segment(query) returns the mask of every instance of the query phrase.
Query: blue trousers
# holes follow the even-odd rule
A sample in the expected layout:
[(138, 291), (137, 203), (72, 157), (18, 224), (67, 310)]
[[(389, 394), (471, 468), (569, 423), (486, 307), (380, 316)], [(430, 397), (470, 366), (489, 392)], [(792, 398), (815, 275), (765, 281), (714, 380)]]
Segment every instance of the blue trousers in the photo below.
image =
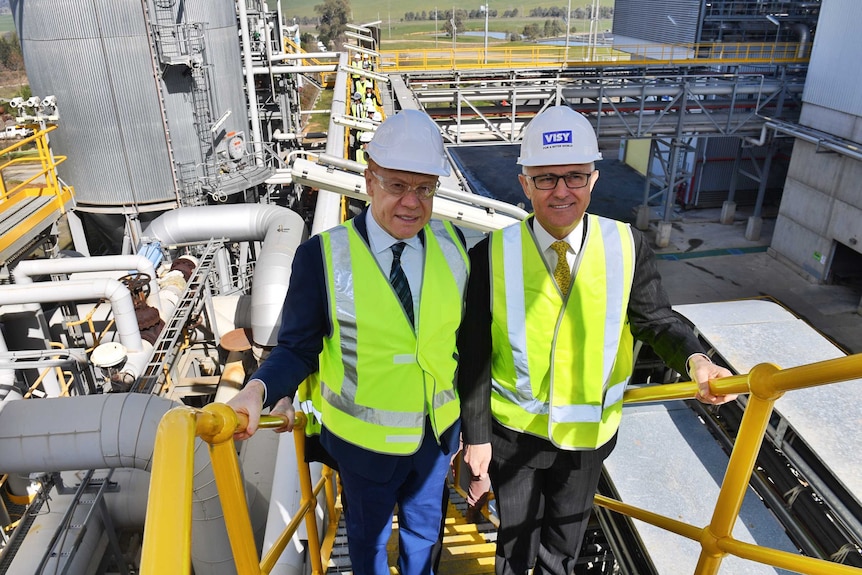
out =
[(441, 495), (451, 456), (444, 453), (432, 434), (427, 432), (418, 452), (410, 456), (392, 456), (397, 460), (394, 472), (388, 480), (380, 482), (370, 480), (355, 467), (360, 462), (339, 462), (341, 479), (346, 505), (345, 517), (350, 557), (354, 575), (390, 575), (386, 546), (392, 531), (391, 526), (394, 509), (398, 506), (399, 550), (398, 566), (401, 575), (433, 575), (431, 561), (432, 549), (439, 536), (442, 516)]

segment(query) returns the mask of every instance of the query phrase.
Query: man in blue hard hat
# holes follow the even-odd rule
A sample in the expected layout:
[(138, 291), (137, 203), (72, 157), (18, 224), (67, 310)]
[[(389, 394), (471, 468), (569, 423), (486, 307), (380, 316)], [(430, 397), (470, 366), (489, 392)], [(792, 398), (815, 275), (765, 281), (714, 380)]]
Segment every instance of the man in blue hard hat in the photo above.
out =
[(634, 337), (645, 341), (674, 369), (697, 380), (701, 401), (712, 404), (731, 400), (730, 396), (717, 397), (710, 392), (708, 380), (731, 374), (710, 362), (691, 329), (671, 309), (646, 238), (627, 224), (586, 213), (599, 174), (594, 163), (601, 158), (595, 133), (587, 118), (564, 105), (544, 110), (527, 125), (521, 145), (519, 181), (525, 194), (532, 202), (534, 214), (525, 221), (493, 233), (470, 250), (471, 268), (465, 317), (459, 337), (460, 366), (458, 386), (461, 397), (465, 460), (475, 478), (489, 473), (500, 519), (494, 568), (499, 575), (572, 575), (580, 549), (603, 462), (613, 448), (622, 411), (623, 391), (632, 373)]
[(295, 255), (277, 346), (230, 405), (250, 418), (246, 432), (236, 435), (240, 440), (255, 433), (263, 406), (274, 406), (271, 413), (288, 415), (291, 429), (294, 415), (292, 400), (300, 383), (312, 373), (319, 372), (319, 394), (312, 400), (321, 422), (320, 442), (337, 463), (347, 504), (346, 523), (352, 569), (355, 574), (389, 575), (387, 548), (394, 507), (398, 507), (400, 554), (398, 564), (401, 575), (425, 575), (432, 573), (431, 550), (438, 538), (442, 516), (441, 497), (450, 459), (459, 447), (460, 407), (454, 383), (457, 370), (456, 335), (461, 322), (469, 262), (461, 235), (451, 224), (430, 219), (439, 177), (448, 175), (450, 169), (439, 131), (433, 121), (423, 112), (404, 110), (384, 121), (367, 146), (366, 190), (371, 199), (370, 207), (353, 219), (303, 243)]

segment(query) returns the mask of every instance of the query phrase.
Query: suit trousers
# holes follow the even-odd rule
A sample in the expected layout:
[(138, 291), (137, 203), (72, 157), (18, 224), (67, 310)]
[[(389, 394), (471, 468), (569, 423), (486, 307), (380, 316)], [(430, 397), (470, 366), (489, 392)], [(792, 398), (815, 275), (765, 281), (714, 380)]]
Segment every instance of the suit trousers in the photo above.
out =
[(397, 460), (391, 477), (381, 481), (373, 481), (362, 471), (360, 462), (339, 462), (342, 485), (348, 505), (345, 514), (349, 551), (354, 575), (390, 575), (386, 546), (392, 531), (391, 527), (394, 508), (398, 506), (399, 550), (398, 571), (403, 575), (432, 575), (432, 550), (439, 537), (442, 517), (441, 494), (451, 458), (436, 442), (433, 434), (427, 430), (418, 452), (408, 456), (391, 456)]
[(569, 575), (573, 572), (587, 526), (604, 458), (608, 450), (573, 452), (556, 450), (526, 463), (513, 461), (494, 455), (489, 469), (500, 520), (495, 559), (495, 571), (497, 575), (526, 575), (530, 568), (534, 568), (533, 575)]

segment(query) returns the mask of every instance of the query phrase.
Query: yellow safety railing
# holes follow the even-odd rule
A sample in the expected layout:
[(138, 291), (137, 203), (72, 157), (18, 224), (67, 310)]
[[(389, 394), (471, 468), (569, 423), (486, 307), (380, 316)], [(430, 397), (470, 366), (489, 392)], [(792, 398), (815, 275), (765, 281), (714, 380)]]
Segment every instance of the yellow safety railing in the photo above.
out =
[[(710, 385), (711, 392), (716, 395), (748, 393), (749, 397), (712, 517), (710, 524), (704, 527), (698, 527), (599, 495), (594, 499), (598, 505), (648, 523), (700, 543), (702, 549), (694, 575), (713, 575), (717, 573), (724, 557), (729, 554), (745, 559), (808, 575), (860, 575), (861, 569), (828, 561), (742, 542), (732, 538), (732, 529), (738, 517), (775, 401), (788, 391), (854, 379), (862, 378), (862, 354), (848, 356), (782, 370), (773, 364), (761, 364), (754, 367), (749, 374), (731, 376), (712, 381)], [(695, 398), (698, 386), (691, 382), (631, 389), (625, 392), (625, 403)]]
[[(289, 38), (284, 38), (284, 48), (285, 52), (300, 54), (307, 54), (306, 50)], [(334, 86), (335, 72), (318, 72), (316, 74), (318, 78), (318, 82), (323, 86), (328, 87)], [(313, 57), (301, 59), (301, 65), (324, 65), (331, 64), (334, 62), (325, 62)]]
[(385, 72), (405, 72), (423, 70), (561, 68), (624, 65), (726, 65), (788, 63), (806, 63), (808, 59), (798, 43), (770, 43), (639, 44), (627, 45), (616, 49), (610, 46), (570, 46), (567, 52), (565, 47), (537, 45), (525, 46), (490, 46), (486, 52), (482, 46), (424, 49), (408, 49), (380, 52), (381, 69)]
[[(326, 468), (317, 484), (312, 486), (309, 464), (305, 462), (305, 415), (296, 413), (294, 436), (301, 493), (300, 508), (264, 557), (259, 562), (233, 438), (234, 431), (246, 429), (247, 419), (225, 404), (215, 403), (200, 409), (180, 406), (171, 410), (162, 418), (157, 431), (151, 476), (140, 572), (145, 575), (169, 573), (181, 575), (191, 573), (192, 486), (193, 476), (194, 442), (196, 436), (209, 443), (212, 466), (238, 575), (268, 574), (303, 520), (307, 524), (308, 554), (312, 575), (321, 575), (331, 553), (338, 520), (331, 471)], [(319, 539), (315, 509), (318, 494), (325, 489), (329, 520), (322, 545)], [(284, 425), (281, 417), (261, 416), (260, 429), (273, 429)]]
[[(72, 201), (73, 188), (60, 185), (56, 172), (56, 166), (65, 161), (66, 157), (53, 155), (48, 145), (47, 135), (57, 127), (51, 125), (45, 129), (36, 131), (33, 135), (19, 140), (0, 150), (0, 219), (4, 218), (6, 214), (18, 211), (22, 203), (38, 198), (50, 198), (50, 200), (37, 208), (13, 228), (0, 236), (0, 251), (12, 246), (17, 240), (35, 227), (41, 225), (49, 214), (53, 212), (65, 213), (68, 204)], [(26, 149), (32, 144), (36, 150)]]
[[(327, 469), (316, 485), (312, 485), (309, 467), (304, 458), (304, 414), (297, 413), (294, 431), (301, 495), (300, 508), (268, 553), (258, 562), (251, 525), (233, 440), (234, 431), (246, 428), (247, 420), (223, 404), (212, 404), (201, 409), (177, 406), (164, 416), (157, 431), (140, 573), (147, 575), (166, 573), (190, 573), (193, 457), (195, 436), (209, 443), (214, 473), (237, 570), (240, 575), (268, 574), (301, 522), (305, 520), (308, 534), (308, 554), (312, 575), (322, 574), (331, 553), (338, 520), (331, 471)], [(758, 364), (747, 374), (727, 377), (710, 382), (711, 393), (718, 395), (748, 393), (749, 398), (710, 523), (702, 528), (600, 495), (594, 499), (598, 505), (648, 523), (700, 543), (702, 549), (694, 575), (713, 575), (718, 573), (723, 557), (729, 555), (808, 575), (860, 575), (862, 569), (739, 541), (733, 538), (732, 534), (775, 401), (788, 391), (854, 379), (862, 378), (862, 353), (782, 370), (773, 364)], [(626, 403), (695, 398), (698, 391), (694, 381), (631, 389), (624, 394)], [(325, 488), (329, 521), (323, 541), (319, 541), (314, 510), (320, 490)], [(261, 429), (280, 427), (284, 422), (280, 417), (262, 416)]]

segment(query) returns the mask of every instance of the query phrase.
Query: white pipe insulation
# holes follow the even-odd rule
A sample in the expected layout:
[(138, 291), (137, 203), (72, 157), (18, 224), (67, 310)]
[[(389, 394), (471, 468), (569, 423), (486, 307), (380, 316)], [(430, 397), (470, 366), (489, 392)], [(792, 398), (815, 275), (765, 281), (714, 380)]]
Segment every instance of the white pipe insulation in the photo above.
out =
[(282, 307), (290, 280), (292, 260), (297, 247), (307, 236), (304, 222), (298, 214), (289, 209), (273, 205), (249, 204), (235, 204), (180, 208), (166, 212), (154, 220), (143, 233), (146, 238), (157, 239), (164, 245), (198, 242), (213, 238), (224, 237), (233, 241), (264, 241), (255, 266), (254, 281), (252, 288), (251, 325), (254, 342), (260, 346), (269, 347), (276, 345)]
[(60, 282), (46, 282), (34, 284), (20, 284), (0, 286), (0, 305), (60, 302), (79, 300), (94, 300), (105, 298), (110, 300), (117, 332), (121, 343), (131, 352), (139, 352), (144, 350), (131, 295), (127, 287), (117, 280), (102, 278), (98, 279)]
[[(87, 469), (131, 468), (150, 472), (157, 428), (165, 412), (180, 404), (153, 394), (106, 394), (9, 402), (4, 406), (0, 420), (0, 458), (5, 473), (27, 474), (36, 471), (48, 472)], [(195, 446), (193, 500), (192, 561), (195, 573), (206, 575), (235, 575), (235, 567), (211, 466), (208, 444), (198, 439)], [(45, 550), (38, 553), (16, 553), (16, 561), (27, 562), (27, 555), (41, 557)], [(136, 481), (136, 493), (145, 500), (149, 490)], [(34, 573), (32, 568), (12, 568), (9, 573)], [(111, 511), (112, 516), (123, 516), (124, 510)], [(139, 510), (128, 515), (130, 521), (140, 514)], [(128, 505), (132, 504), (121, 497), (118, 504)], [(160, 493), (164, 497), (171, 493)]]
[(123, 271), (127, 273), (133, 270), (149, 276), (150, 294), (146, 302), (161, 312), (161, 303), (158, 297), (159, 289), (158, 280), (153, 263), (143, 255), (113, 255), (109, 256), (25, 260), (20, 262), (12, 272), (17, 284), (33, 283), (33, 276), (43, 275), (101, 271)]
[[(8, 400), (17, 400), (23, 397), (19, 390), (15, 386), (15, 370), (11, 369), (0, 369), (0, 409), (2, 409), (2, 403)], [(3, 333), (0, 330), (0, 352), (7, 352), (8, 350)]]

